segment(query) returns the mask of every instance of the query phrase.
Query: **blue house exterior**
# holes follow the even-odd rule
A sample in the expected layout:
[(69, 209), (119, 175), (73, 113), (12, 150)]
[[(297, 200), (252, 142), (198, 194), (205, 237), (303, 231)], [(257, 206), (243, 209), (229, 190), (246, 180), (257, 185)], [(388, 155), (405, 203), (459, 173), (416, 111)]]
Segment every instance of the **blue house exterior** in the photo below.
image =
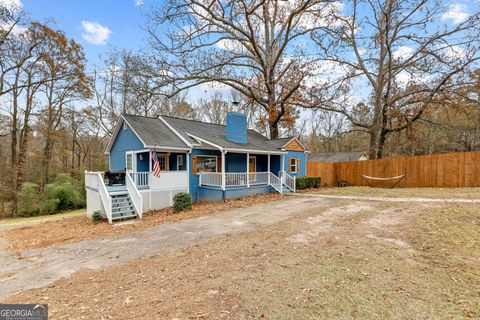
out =
[[(218, 200), (270, 192), (295, 192), (295, 177), (305, 176), (308, 152), (298, 139), (294, 137), (270, 140), (253, 130), (247, 128), (246, 115), (239, 113), (228, 113), (226, 126), (165, 116), (154, 118), (129, 115), (125, 114), (121, 116), (105, 151), (109, 156), (109, 173), (125, 173), (125, 185), (105, 185), (105, 190), (124, 190), (133, 202), (138, 202), (135, 208), (138, 213), (171, 205), (173, 196), (179, 192), (189, 192), (194, 201), (205, 200)], [(99, 181), (89, 189), (99, 192), (104, 181)], [(158, 159), (159, 174), (154, 174), (154, 153)], [(110, 208), (107, 199), (108, 195), (103, 195), (104, 207)]]

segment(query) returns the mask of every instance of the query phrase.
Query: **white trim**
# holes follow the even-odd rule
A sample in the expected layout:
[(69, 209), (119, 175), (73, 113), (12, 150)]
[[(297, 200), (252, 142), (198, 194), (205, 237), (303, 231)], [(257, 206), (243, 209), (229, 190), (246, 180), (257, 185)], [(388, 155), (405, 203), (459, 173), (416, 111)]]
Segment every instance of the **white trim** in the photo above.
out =
[[(298, 158), (289, 158), (288, 169), (289, 172), (292, 173), (298, 173), (298, 165), (300, 161), (300, 159)], [(292, 171), (290, 170), (291, 166), (291, 161), (294, 160), (295, 160), (295, 171)]]
[(120, 130), (121, 126), (125, 120), (124, 120), (122, 115), (120, 115), (119, 119), (118, 119), (113, 132), (109, 139), (109, 141), (107, 145), (104, 153), (106, 154), (110, 154), (111, 149), (118, 133)]
[(181, 158), (182, 162), (181, 166), (183, 166), (184, 162), (183, 164), (183, 153), (182, 155), (177, 155), (177, 162), (176, 160), (177, 167), (177, 171), (180, 171), (180, 163), (179, 158), (180, 160)]
[(222, 190), (225, 190), (226, 188), (226, 174), (225, 176), (226, 168), (226, 161), (225, 152), (222, 151), (221, 154), (222, 169), (221, 172), (221, 179), (222, 187), (221, 185)]
[(176, 135), (184, 142), (187, 146), (192, 147), (192, 144), (189, 142), (176, 130), (175, 130), (161, 115), (157, 117)]
[(287, 152), (277, 151), (268, 151), (249, 149), (243, 149), (229, 148), (225, 148), (228, 152), (247, 153), (261, 154), (265, 154), (282, 155), (287, 154)]
[(251, 187), (250, 186), (250, 183), (249, 178), (250, 174), (249, 170), (250, 164), (250, 155), (251, 154), (247, 153), (247, 162), (246, 160), (247, 165), (246, 172), (246, 176), (247, 188)]
[(192, 149), (190, 148), (186, 148), (168, 147), (155, 145), (153, 146), (149, 145), (151, 146), (144, 146), (147, 148), (155, 150), (159, 150), (163, 149), (166, 150), (189, 151)]
[(208, 141), (204, 139), (198, 137), (191, 134), (187, 133), (190, 137), (194, 138), (194, 139), (199, 141), (210, 145), (216, 148), (217, 148), (222, 151), (223, 150), (225, 150), (222, 147)]
[[(127, 172), (135, 172), (137, 171), (136, 168), (136, 153), (132, 151), (126, 151), (125, 154), (125, 168)], [(129, 171), (128, 168), (128, 162), (127, 160), (129, 155), (133, 156), (132, 157), (132, 169)]]

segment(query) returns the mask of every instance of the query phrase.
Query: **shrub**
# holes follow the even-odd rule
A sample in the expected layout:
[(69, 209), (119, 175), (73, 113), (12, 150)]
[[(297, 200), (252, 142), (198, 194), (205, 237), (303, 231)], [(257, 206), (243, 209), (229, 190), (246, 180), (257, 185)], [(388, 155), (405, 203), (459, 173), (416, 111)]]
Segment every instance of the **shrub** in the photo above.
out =
[(63, 210), (79, 208), (85, 206), (85, 201), (78, 189), (70, 182), (63, 182), (57, 183), (48, 184), (45, 189), (45, 194), (46, 202), (51, 202), (46, 206), (52, 209), (55, 201), (57, 206), (56, 210)]
[(296, 188), (297, 190), (301, 190), (311, 188), (319, 188), (320, 186), (321, 178), (319, 177), (296, 177)]
[(30, 216), (39, 215), (40, 211), (39, 199), (40, 200), (39, 188), (37, 184), (28, 182), (22, 184), (19, 196), (19, 201), (18, 216)]
[(40, 213), (43, 214), (53, 214), (59, 211), (59, 199), (47, 199), (43, 201), (40, 208)]
[(91, 217), (92, 222), (94, 223), (98, 223), (102, 218), (101, 212), (97, 210), (98, 211), (93, 212), (92, 216)]
[(187, 209), (191, 209), (192, 207), (192, 199), (190, 194), (182, 192), (175, 195), (173, 201), (174, 199), (173, 211), (175, 212), (179, 212)]

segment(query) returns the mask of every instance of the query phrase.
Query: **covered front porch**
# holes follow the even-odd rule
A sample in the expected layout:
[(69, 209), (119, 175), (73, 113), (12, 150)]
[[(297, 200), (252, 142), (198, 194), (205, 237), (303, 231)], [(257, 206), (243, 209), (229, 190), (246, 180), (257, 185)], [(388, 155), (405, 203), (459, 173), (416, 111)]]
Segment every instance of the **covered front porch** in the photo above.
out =
[(235, 197), (245, 195), (275, 191), (281, 193), (295, 191), (295, 177), (292, 177), (282, 170), (285, 161), (284, 154), (280, 153), (273, 154), (269, 153), (233, 152), (220, 151), (209, 155), (201, 154), (193, 156), (193, 165), (196, 170), (195, 174), (198, 178), (198, 183), (200, 198), (222, 198)]
[[(140, 190), (159, 190), (184, 189), (188, 189), (188, 176), (189, 168), (188, 153), (162, 149), (148, 149), (146, 150), (132, 151), (126, 152), (125, 169), (126, 173), (131, 177), (136, 186)], [(154, 176), (153, 171), (152, 151), (157, 153), (160, 170), (159, 176)]]

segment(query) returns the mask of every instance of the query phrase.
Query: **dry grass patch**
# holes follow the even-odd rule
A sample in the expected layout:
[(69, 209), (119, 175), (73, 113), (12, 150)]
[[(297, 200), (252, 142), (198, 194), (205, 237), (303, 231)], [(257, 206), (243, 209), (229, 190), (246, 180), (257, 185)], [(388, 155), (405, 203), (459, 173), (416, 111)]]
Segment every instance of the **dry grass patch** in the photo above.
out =
[(192, 209), (174, 214), (171, 208), (145, 213), (143, 219), (132, 222), (114, 224), (112, 225), (104, 221), (95, 225), (85, 216), (70, 218), (59, 221), (53, 221), (6, 230), (3, 235), (8, 241), (11, 249), (16, 251), (28, 249), (42, 248), (60, 244), (67, 243), (109, 235), (127, 233), (165, 223), (186, 219), (214, 214), (223, 211), (234, 208), (250, 207), (258, 203), (273, 201), (280, 199), (282, 195), (271, 193), (272, 194), (259, 195), (235, 199), (231, 199), (221, 202), (206, 201), (195, 203)]
[[(135, 261), (99, 272), (82, 271), (47, 288), (30, 290), (8, 299), (8, 302), (48, 302), (53, 318), (97, 318), (225, 319), (257, 319), (264, 316), (268, 319), (441, 319), (480, 318), (480, 275), (478, 269), (480, 256), (479, 231), (480, 207), (448, 207), (440, 209), (423, 206), (412, 209), (407, 206), (383, 206), (380, 215), (385, 223), (390, 216), (392, 223), (372, 224), (372, 216), (368, 210), (344, 213), (338, 212), (339, 222), (309, 238), (307, 243), (295, 244), (288, 240), (294, 235), (318, 227), (310, 223), (314, 217), (322, 225), (322, 214), (327, 221), (333, 222), (336, 215), (331, 209), (310, 211), (306, 214), (258, 231), (222, 237), (161, 256)], [(405, 242), (405, 246), (381, 239), (399, 239)]]
[(427, 198), (450, 199), (480, 199), (480, 188), (398, 188), (392, 189), (364, 187), (348, 187), (340, 188), (334, 187), (336, 188), (329, 188), (311, 189), (299, 192), (311, 193), (315, 193), (329, 195), (352, 196), (384, 197), (399, 198)]

